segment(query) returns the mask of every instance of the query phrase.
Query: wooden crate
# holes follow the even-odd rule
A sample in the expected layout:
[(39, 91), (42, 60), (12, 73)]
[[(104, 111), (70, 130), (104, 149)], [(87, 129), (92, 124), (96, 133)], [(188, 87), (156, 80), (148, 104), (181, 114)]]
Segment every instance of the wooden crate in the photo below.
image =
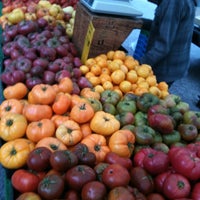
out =
[(117, 50), (133, 29), (137, 28), (141, 28), (143, 23), (142, 19), (138, 18), (126, 17), (109, 15), (99, 14), (93, 13), (90, 11), (83, 5), (79, 2), (77, 5), (74, 29), (72, 40), (76, 47), (80, 56), (84, 62), (88, 57), (94, 57), (102, 53), (106, 53), (110, 50)]

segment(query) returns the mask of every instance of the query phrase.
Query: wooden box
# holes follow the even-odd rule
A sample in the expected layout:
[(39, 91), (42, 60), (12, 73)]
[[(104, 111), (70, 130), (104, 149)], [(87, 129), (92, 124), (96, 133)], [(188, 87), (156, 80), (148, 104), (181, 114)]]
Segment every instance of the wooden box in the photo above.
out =
[(84, 62), (87, 58), (94, 57), (102, 53), (106, 53), (110, 50), (117, 50), (133, 29), (140, 29), (143, 23), (142, 19), (138, 18), (118, 16), (111, 15), (97, 14), (90, 11), (83, 5), (79, 2), (77, 5), (74, 29), (72, 40), (76, 47), (78, 51), (79, 55)]

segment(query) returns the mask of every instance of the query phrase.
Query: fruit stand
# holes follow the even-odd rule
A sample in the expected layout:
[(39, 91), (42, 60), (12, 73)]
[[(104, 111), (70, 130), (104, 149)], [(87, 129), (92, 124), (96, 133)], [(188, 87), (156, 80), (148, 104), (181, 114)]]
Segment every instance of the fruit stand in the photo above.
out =
[[(40, 0), (38, 1), (11, 1), (3, 1), (2, 15), (0, 19), (2, 30), (1, 69), (0, 98), (0, 199), (34, 199), (38, 200), (59, 199), (104, 200), (123, 199), (138, 200), (136, 199), (153, 200), (187, 199), (199, 200), (200, 196), (200, 165), (199, 158), (200, 145), (199, 141), (200, 133), (200, 112), (191, 110), (188, 103), (183, 101), (178, 95), (168, 93), (168, 85), (164, 82), (158, 82), (151, 67), (146, 64), (140, 65), (137, 59), (120, 49), (116, 39), (119, 33), (115, 28), (123, 27), (123, 33), (118, 42), (122, 42), (132, 28), (140, 28), (142, 24), (141, 19), (131, 19), (95, 15), (87, 10), (77, 1), (52, 1)], [(98, 28), (96, 23), (101, 23), (104, 28), (108, 27), (107, 22), (114, 25), (106, 31), (109, 35), (108, 42), (101, 48), (94, 45), (101, 39), (102, 27)], [(84, 44), (91, 24), (96, 30), (91, 41), (91, 48), (83, 54)], [(114, 30), (115, 34), (110, 39)]]

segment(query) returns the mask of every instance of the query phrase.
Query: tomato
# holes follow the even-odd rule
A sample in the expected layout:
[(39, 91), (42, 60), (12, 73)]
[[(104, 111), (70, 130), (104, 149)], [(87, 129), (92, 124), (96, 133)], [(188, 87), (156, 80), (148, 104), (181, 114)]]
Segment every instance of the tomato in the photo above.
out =
[(145, 169), (150, 173), (154, 175), (159, 174), (167, 170), (169, 166), (169, 159), (167, 154), (161, 151), (153, 149), (154, 148), (144, 148), (137, 152), (134, 157), (134, 165), (137, 166), (143, 167)]
[(151, 193), (152, 191), (153, 193), (154, 188), (154, 184), (152, 176), (143, 168), (138, 166), (139, 167), (132, 167), (131, 172), (130, 170), (131, 182), (130, 181), (131, 185), (131, 186), (135, 187), (141, 192), (146, 195)]
[(50, 200), (55, 199), (59, 199), (63, 193), (64, 189), (64, 181), (62, 177), (60, 175), (56, 174), (49, 174), (51, 175), (47, 175), (39, 182), (38, 187), (38, 194), (43, 198), (41, 199)]
[(154, 175), (159, 174), (167, 170), (169, 166), (169, 159), (167, 154), (161, 151), (153, 150), (152, 148), (152, 151), (145, 156), (143, 162), (144, 168), (150, 173)]
[(17, 197), (17, 199), (15, 200), (41, 200), (40, 196), (34, 192), (26, 192), (21, 194)]
[(135, 200), (134, 196), (127, 188), (122, 186), (117, 186), (119, 187), (116, 187), (110, 190), (108, 194), (108, 200), (126, 200), (124, 199), (131, 200)]
[(22, 193), (28, 192), (32, 192), (37, 191), (37, 189), (40, 179), (37, 175), (27, 170), (23, 169), (18, 169), (12, 174), (11, 179), (12, 186), (18, 191)]
[(132, 162), (130, 158), (128, 158), (122, 157), (113, 152), (109, 152), (106, 154), (105, 161), (106, 163), (113, 164), (117, 164), (117, 163), (128, 169), (131, 169), (132, 165)]
[(33, 150), (35, 145), (34, 144), (34, 143), (27, 139), (23, 138), (19, 138), (5, 143), (1, 146), (0, 151), (0, 159), (2, 166), (3, 166), (9, 169), (17, 169), (25, 165), (26, 163), (27, 158), (31, 150)]
[(197, 182), (194, 186), (192, 190), (192, 192), (191, 196), (193, 200), (199, 200), (200, 198), (200, 182)]
[(82, 200), (94, 199), (98, 200), (103, 199), (105, 199), (107, 192), (106, 187), (102, 182), (96, 181), (92, 181), (87, 183), (83, 186), (81, 193), (81, 196)]
[(81, 190), (84, 185), (89, 182), (92, 181), (96, 180), (96, 174), (93, 168), (90, 167), (86, 165), (76, 165), (68, 170), (65, 175), (65, 179), (68, 185), (71, 189), (77, 190)]
[(187, 178), (186, 178), (180, 174), (176, 173), (171, 173), (173, 174), (168, 175), (165, 180), (163, 184), (163, 192), (166, 197), (170, 199), (173, 199), (184, 198), (188, 197), (190, 193), (191, 187), (190, 183)]
[(66, 171), (72, 167), (78, 164), (78, 159), (77, 157), (72, 151), (68, 150), (58, 150), (54, 152), (53, 152), (50, 157), (50, 163), (53, 168), (54, 169), (61, 172), (65, 172)]
[(152, 193), (147, 196), (147, 200), (165, 200), (163, 196), (161, 194), (157, 193)]
[(157, 192), (161, 193), (163, 190), (163, 186), (164, 182), (167, 177), (167, 176), (171, 174), (171, 172), (169, 169), (168, 171), (158, 174), (154, 179), (155, 188)]
[(29, 153), (27, 160), (27, 166), (31, 169), (37, 171), (42, 171), (46, 170), (49, 166), (50, 163), (49, 160), (52, 152), (46, 147), (38, 147), (34, 149)]
[(168, 154), (172, 167), (174, 168), (176, 172), (181, 174), (186, 177), (190, 180), (198, 180), (200, 177), (200, 159), (198, 155), (198, 151), (197, 150), (186, 147), (174, 147), (170, 149)]
[(109, 188), (112, 189), (119, 186), (128, 186), (129, 183), (131, 178), (129, 173), (128, 169), (124, 167), (119, 164), (111, 164), (105, 168), (102, 175), (102, 180), (105, 185)]

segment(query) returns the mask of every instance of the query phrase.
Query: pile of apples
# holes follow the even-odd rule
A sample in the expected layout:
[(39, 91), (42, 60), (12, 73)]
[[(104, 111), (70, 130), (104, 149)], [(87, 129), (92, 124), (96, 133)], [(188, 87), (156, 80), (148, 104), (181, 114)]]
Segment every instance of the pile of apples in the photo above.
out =
[(77, 55), (77, 51), (74, 45), (66, 34), (64, 26), (58, 25), (53, 26), (47, 22), (43, 17), (36, 20), (26, 20), (14, 25), (7, 26), (3, 32), (3, 48), (2, 48), (4, 56), (3, 67), (3, 72), (1, 75), (1, 81), (6, 85), (12, 85), (18, 82), (24, 82), (30, 90), (35, 85), (41, 83), (52, 84), (56, 83), (61, 79), (66, 76), (72, 79), (74, 84), (74, 88), (77, 88), (75, 93), (79, 93), (81, 87), (90, 86), (89, 82), (82, 74), (79, 67), (82, 64), (80, 59)]

